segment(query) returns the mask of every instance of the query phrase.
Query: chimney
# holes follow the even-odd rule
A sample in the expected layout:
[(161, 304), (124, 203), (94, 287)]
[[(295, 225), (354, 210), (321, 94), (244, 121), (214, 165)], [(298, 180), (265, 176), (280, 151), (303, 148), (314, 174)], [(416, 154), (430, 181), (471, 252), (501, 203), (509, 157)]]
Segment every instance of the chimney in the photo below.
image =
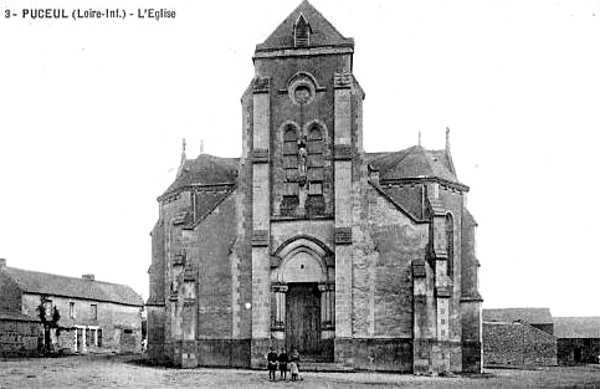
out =
[(83, 276), (82, 274), (82, 279), (89, 281), (94, 281), (95, 279), (94, 274), (84, 274)]
[(4, 258), (0, 258), (0, 268), (2, 268), (6, 267), (6, 259)]

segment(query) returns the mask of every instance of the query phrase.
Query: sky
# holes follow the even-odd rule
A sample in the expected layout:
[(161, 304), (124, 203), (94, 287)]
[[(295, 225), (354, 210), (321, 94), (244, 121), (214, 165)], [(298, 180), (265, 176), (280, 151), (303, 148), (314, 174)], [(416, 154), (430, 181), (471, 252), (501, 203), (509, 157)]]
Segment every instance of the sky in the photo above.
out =
[[(206, 153), (226, 157), (240, 156), (242, 127), (240, 98), (253, 77), (253, 49), (301, 2), (297, 0), (212, 1), (53, 1), (50, 7), (68, 10), (116, 7), (134, 13), (146, 8), (175, 10), (175, 18), (157, 20), (132, 17), (120, 20), (21, 18), (24, 9), (49, 5), (34, 1), (0, 0), (0, 210), (0, 255), (10, 266), (77, 277), (92, 272), (98, 280), (128, 284), (147, 299), (151, 244), (150, 232), (158, 217), (157, 198), (173, 180), (180, 160), (182, 139), (186, 138), (188, 159), (198, 155), (202, 139)], [(600, 316), (597, 300), (600, 258), (595, 250), (600, 212), (598, 204), (597, 153), (600, 125), (600, 1), (504, 0), (350, 1), (314, 0), (310, 2), (345, 36), (355, 38), (354, 74), (366, 93), (364, 105), (364, 147), (369, 152), (401, 150), (416, 144), (420, 131), (424, 148), (444, 148), (446, 127), (450, 127), (452, 153), (459, 179), (470, 187), (468, 206), (478, 222), (477, 250), (484, 307), (549, 307), (554, 316)], [(18, 16), (5, 19), (6, 9)]]

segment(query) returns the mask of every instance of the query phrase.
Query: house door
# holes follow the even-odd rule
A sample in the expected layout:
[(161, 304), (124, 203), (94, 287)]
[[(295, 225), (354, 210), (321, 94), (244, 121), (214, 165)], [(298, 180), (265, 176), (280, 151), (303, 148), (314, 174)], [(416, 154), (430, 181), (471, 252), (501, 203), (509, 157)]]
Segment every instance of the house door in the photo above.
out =
[(289, 287), (286, 298), (287, 302), (286, 305), (286, 345), (289, 350), (296, 348), (302, 356), (316, 356), (320, 354), (320, 324), (321, 320), (320, 293), (316, 283), (301, 283), (295, 284), (288, 284)]
[(83, 329), (81, 328), (76, 328), (76, 348), (77, 352), (82, 353), (83, 351)]

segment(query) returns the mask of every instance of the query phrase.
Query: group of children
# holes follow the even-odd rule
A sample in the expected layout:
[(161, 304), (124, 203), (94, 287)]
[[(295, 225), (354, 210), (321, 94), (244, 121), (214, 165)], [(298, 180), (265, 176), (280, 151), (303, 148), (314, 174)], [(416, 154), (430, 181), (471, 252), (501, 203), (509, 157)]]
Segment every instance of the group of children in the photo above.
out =
[(294, 381), (298, 380), (300, 356), (298, 350), (294, 348), (288, 358), (286, 350), (283, 347), (278, 355), (275, 345), (267, 355), (267, 362), (269, 374), (269, 380), (276, 380), (276, 372), (279, 367), (280, 379), (287, 379), (288, 363), (290, 368), (291, 376), (291, 380)]

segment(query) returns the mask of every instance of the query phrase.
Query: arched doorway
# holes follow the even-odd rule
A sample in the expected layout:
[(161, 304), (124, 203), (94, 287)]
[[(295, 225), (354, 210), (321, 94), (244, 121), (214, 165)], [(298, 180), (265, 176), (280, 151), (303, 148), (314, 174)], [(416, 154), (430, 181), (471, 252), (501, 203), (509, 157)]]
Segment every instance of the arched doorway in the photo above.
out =
[(333, 325), (334, 267), (333, 255), (327, 247), (314, 239), (303, 237), (286, 243), (277, 253), (277, 263), (272, 273), (274, 296), (276, 307), (274, 321), (277, 325), (275, 337), (280, 339), (288, 350), (295, 348), (307, 359), (320, 360), (327, 360), (333, 358), (332, 347), (334, 330)]

